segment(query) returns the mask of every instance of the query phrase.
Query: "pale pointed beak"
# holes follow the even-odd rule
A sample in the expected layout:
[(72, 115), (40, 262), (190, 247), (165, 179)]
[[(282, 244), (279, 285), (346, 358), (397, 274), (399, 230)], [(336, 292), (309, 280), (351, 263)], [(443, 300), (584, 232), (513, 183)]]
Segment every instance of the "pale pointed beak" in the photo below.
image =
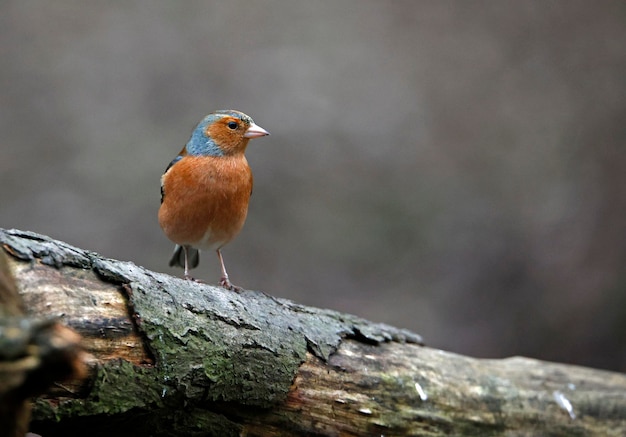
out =
[(244, 135), (245, 138), (255, 138), (270, 135), (270, 133), (264, 129), (254, 123), (252, 123), (246, 131)]

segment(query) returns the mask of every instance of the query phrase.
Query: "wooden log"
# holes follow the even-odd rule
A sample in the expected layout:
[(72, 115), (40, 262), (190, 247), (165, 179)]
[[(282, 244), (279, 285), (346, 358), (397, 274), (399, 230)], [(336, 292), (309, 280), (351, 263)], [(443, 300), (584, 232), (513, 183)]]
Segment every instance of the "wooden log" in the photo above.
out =
[(33, 430), (47, 436), (94, 435), (150, 435), (287, 436), (298, 435), (347, 436), (439, 435), (514, 436), (626, 435), (626, 375), (523, 358), (488, 360), (471, 358), (422, 346), (420, 337), (408, 331), (329, 310), (316, 309), (254, 291), (235, 292), (152, 272), (128, 262), (111, 260), (35, 233), (0, 229), (0, 242), (12, 258), (10, 265), (29, 311), (57, 318), (84, 335), (84, 346), (94, 357), (90, 375), (85, 381), (60, 385), (35, 402)]
[(70, 378), (78, 380), (86, 376), (86, 362), (88, 357), (81, 348), (79, 336), (70, 329), (53, 320), (34, 315), (25, 315), (25, 306), (18, 292), (10, 267), (8, 258), (5, 253), (0, 251), (0, 435), (11, 437), (23, 437), (28, 429), (31, 411), (30, 397), (45, 392), (55, 380)]

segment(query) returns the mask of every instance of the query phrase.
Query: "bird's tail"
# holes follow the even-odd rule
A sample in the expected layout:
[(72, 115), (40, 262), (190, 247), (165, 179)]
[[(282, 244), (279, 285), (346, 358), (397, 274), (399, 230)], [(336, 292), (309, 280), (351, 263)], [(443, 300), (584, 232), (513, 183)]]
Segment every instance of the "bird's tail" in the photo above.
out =
[[(173, 267), (177, 266), (183, 268), (185, 267), (185, 253), (181, 245), (176, 245), (172, 256), (169, 262), (169, 266)], [(188, 266), (190, 270), (197, 267), (199, 263), (199, 250), (189, 246), (187, 246), (188, 262)]]

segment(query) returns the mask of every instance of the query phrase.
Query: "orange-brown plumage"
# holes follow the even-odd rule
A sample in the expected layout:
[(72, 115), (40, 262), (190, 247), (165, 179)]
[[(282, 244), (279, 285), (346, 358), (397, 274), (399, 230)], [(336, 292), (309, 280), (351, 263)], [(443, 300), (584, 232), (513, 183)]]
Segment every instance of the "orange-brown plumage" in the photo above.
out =
[(186, 279), (191, 279), (187, 271), (197, 265), (197, 249), (213, 249), (217, 251), (222, 270), (221, 285), (232, 288), (225, 269), (220, 249), (237, 235), (245, 223), (253, 182), (252, 174), (244, 153), (250, 139), (266, 135), (269, 133), (256, 125), (250, 117), (237, 111), (218, 111), (204, 118), (195, 129), (188, 143), (168, 167), (161, 180), (162, 203), (158, 214), (159, 222), (166, 236), (178, 245), (170, 265), (184, 266)]
[(249, 200), (252, 191), (253, 179), (250, 168), (244, 155), (238, 154), (233, 156), (218, 157), (206, 156), (184, 156), (163, 175), (162, 181), (165, 193), (163, 202), (159, 212), (159, 223), (169, 239), (180, 245), (187, 245), (202, 249), (218, 249), (234, 238), (242, 228), (246, 218)]

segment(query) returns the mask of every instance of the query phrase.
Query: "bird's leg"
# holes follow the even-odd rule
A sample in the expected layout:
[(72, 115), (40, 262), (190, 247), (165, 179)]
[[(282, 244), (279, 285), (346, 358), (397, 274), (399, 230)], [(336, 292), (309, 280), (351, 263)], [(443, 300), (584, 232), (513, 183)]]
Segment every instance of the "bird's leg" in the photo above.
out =
[(190, 274), (189, 276), (188, 259), (188, 251), (187, 246), (184, 246), (183, 244), (182, 250), (183, 248), (184, 258), (184, 278), (188, 280), (191, 279)]
[(229, 280), (229, 278), (225, 268), (225, 266), (222, 255), (220, 249), (217, 249), (217, 254), (220, 262), (222, 275), (219, 284), (225, 288), (235, 291), (239, 291), (242, 290), (238, 287), (233, 285)]
[(188, 246), (184, 245), (182, 246), (184, 257), (184, 278), (187, 280), (195, 281), (195, 279), (189, 274), (188, 255)]

